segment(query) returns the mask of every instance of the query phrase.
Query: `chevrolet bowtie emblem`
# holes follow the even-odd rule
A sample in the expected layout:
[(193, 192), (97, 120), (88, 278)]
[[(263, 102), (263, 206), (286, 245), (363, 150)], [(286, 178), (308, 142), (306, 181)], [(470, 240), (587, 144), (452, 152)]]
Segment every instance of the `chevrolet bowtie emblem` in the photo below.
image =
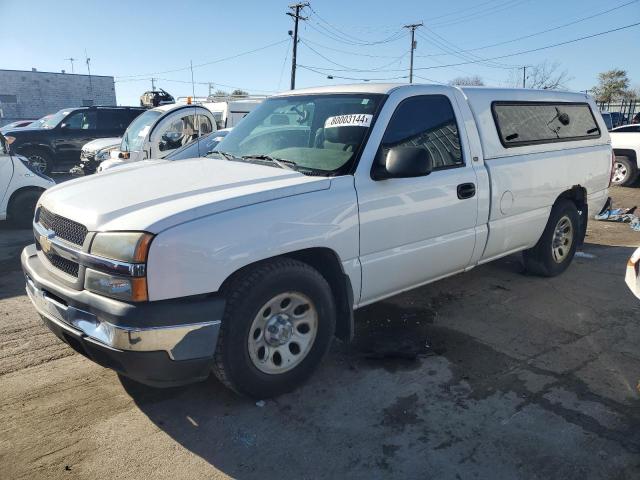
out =
[(51, 239), (55, 238), (55, 232), (51, 231), (47, 231), (46, 235), (40, 235), (39, 240), (40, 246), (44, 253), (49, 253), (51, 249), (52, 244)]

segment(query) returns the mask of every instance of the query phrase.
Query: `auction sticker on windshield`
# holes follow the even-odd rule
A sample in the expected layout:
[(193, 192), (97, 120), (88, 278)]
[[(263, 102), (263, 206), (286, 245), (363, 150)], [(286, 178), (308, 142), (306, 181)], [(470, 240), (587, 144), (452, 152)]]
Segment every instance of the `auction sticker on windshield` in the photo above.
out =
[(324, 128), (329, 128), (347, 126), (355, 126), (370, 127), (373, 115), (369, 114), (348, 114), (336, 116), (328, 117), (325, 122)]

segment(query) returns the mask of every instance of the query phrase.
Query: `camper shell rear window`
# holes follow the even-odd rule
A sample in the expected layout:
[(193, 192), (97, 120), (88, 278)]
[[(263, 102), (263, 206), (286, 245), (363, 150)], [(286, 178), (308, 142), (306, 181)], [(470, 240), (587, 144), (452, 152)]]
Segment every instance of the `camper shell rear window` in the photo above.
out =
[(496, 101), (492, 103), (492, 113), (502, 145), (506, 148), (521, 146), (580, 140), (595, 139), (601, 136), (600, 129), (590, 107), (587, 103), (555, 102)]

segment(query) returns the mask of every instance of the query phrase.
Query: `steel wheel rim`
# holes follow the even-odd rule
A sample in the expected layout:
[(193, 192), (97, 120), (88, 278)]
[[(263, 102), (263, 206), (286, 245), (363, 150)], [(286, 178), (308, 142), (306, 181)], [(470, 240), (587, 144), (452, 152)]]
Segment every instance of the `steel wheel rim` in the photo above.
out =
[(617, 162), (615, 162), (614, 167), (614, 174), (612, 180), (613, 183), (621, 183), (626, 177), (628, 173), (626, 166), (624, 164)]
[(42, 173), (46, 170), (47, 162), (42, 156), (35, 154), (37, 155), (32, 155), (28, 158), (30, 166), (35, 169), (38, 173)]
[(561, 217), (554, 230), (554, 235), (552, 243), (552, 250), (553, 258), (556, 263), (562, 263), (568, 256), (573, 243), (573, 225), (570, 218), (566, 216)]
[(248, 336), (248, 352), (254, 366), (263, 373), (273, 375), (285, 373), (298, 366), (310, 352), (316, 339), (318, 327), (318, 314), (313, 302), (305, 295), (299, 292), (286, 292), (273, 297), (260, 308), (253, 321)]

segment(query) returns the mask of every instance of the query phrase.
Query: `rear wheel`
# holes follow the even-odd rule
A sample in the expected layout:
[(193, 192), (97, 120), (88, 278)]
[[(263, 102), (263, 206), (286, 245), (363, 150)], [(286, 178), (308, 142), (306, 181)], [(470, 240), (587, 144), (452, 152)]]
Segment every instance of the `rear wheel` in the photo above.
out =
[(29, 161), (31, 168), (39, 173), (45, 174), (49, 174), (52, 169), (52, 159), (51, 155), (47, 152), (43, 150), (39, 149), (29, 149), (24, 151), (24, 155)]
[(640, 173), (635, 163), (628, 156), (616, 156), (615, 159), (613, 168), (612, 183), (621, 186), (629, 186), (634, 183)]
[(256, 398), (268, 398), (293, 390), (311, 375), (327, 352), (335, 331), (335, 306), (330, 287), (322, 275), (307, 264), (291, 259), (284, 258), (267, 262), (239, 275), (225, 290), (229, 294), (215, 356), (214, 373), (228, 387), (241, 394)]
[(550, 277), (558, 275), (566, 270), (574, 257), (580, 233), (579, 215), (575, 204), (571, 200), (561, 199), (554, 205), (542, 236), (534, 247), (523, 252), (525, 267), (531, 273), (538, 275)]
[(31, 226), (34, 215), (37, 202), (42, 192), (39, 190), (25, 190), (17, 193), (11, 200), (8, 209), (8, 220), (14, 225), (20, 228), (28, 228)]

